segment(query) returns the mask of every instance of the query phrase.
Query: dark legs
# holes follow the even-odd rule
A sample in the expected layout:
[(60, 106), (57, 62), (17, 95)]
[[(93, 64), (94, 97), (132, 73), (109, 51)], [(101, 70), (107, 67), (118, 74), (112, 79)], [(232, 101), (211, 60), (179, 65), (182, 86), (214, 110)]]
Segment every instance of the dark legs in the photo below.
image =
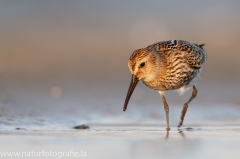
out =
[(160, 95), (161, 95), (164, 106), (166, 116), (167, 128), (165, 129), (170, 130), (169, 123), (169, 109), (168, 105), (164, 96), (164, 93), (161, 91), (159, 91)]
[(181, 127), (184, 119), (184, 117), (186, 113), (188, 106), (189, 103), (195, 98), (197, 94), (197, 90), (194, 84), (193, 89), (192, 95), (191, 98), (187, 101), (188, 102), (184, 104), (181, 115), (178, 127)]

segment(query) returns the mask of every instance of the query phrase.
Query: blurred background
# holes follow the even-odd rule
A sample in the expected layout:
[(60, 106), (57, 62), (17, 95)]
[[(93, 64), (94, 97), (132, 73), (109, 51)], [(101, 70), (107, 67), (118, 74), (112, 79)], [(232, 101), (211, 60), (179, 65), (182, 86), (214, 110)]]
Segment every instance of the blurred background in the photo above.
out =
[[(119, 1), (106, 0), (96, 1), (83, 0), (55, 1), (43, 0), (39, 1), (35, 0), (0, 0), (0, 113), (1, 123), (7, 125), (22, 124), (31, 125), (46, 125), (50, 123), (60, 123), (67, 125), (72, 125), (83, 123), (110, 123), (114, 124), (147, 121), (165, 124), (165, 116), (162, 102), (158, 92), (154, 91), (139, 83), (130, 101), (127, 112), (122, 111), (123, 105), (131, 77), (127, 64), (128, 59), (134, 50), (145, 47), (159, 41), (175, 39), (181, 39), (200, 44), (205, 44), (205, 48), (208, 53), (208, 59), (201, 73), (201, 79), (197, 80), (198, 96), (190, 105), (186, 118), (195, 120), (210, 119), (218, 119), (239, 118), (240, 105), (239, 90), (240, 73), (239, 68), (240, 15), (240, 1), (236, 0), (225, 1), (221, 0), (183, 1), (149, 1), (137, 0), (129, 1), (125, 0)], [(170, 118), (176, 126), (183, 105), (192, 95), (190, 90), (180, 97), (176, 91), (166, 92), (166, 98), (170, 106)]]

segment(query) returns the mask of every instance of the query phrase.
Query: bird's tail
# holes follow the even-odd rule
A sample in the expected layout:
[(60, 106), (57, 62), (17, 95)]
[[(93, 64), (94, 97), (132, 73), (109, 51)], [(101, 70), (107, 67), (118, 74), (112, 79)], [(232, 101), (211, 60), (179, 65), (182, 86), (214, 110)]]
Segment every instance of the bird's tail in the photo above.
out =
[(202, 47), (206, 44), (199, 44), (201, 45), (195, 44), (197, 46), (201, 48), (202, 49), (204, 48)]

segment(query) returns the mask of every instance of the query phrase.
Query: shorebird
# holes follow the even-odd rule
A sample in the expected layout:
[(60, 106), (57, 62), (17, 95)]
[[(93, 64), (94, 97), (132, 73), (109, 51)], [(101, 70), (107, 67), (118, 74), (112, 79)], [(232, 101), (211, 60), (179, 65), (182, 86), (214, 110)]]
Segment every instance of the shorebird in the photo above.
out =
[(141, 48), (133, 52), (128, 62), (128, 66), (132, 75), (131, 83), (130, 84), (125, 101), (123, 111), (126, 111), (129, 100), (138, 82), (141, 81), (147, 86), (152, 89), (156, 90), (159, 92), (163, 102), (164, 108), (165, 109), (167, 130), (170, 130), (169, 121), (169, 107), (166, 100), (164, 95), (164, 91), (171, 90), (178, 90), (182, 94), (187, 90), (192, 87), (193, 89), (192, 95), (190, 98), (183, 106), (179, 122), (178, 127), (181, 127), (189, 104), (197, 95), (197, 90), (195, 84), (195, 82), (198, 77), (207, 58), (207, 53), (203, 48), (204, 44), (199, 45), (195, 44), (182, 40), (172, 40), (168, 41), (162, 41), (151, 45), (145, 48)]

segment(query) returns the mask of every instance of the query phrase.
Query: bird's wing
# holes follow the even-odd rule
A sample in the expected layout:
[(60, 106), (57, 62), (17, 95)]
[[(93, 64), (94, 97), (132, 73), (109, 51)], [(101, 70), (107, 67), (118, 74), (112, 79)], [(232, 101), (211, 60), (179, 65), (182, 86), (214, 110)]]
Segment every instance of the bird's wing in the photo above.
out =
[(180, 53), (184, 55), (182, 57), (186, 59), (187, 62), (191, 68), (197, 69), (201, 68), (202, 64), (206, 61), (207, 56), (206, 52), (203, 48), (204, 44), (200, 45), (195, 44), (182, 40), (172, 40), (168, 41), (162, 41), (146, 47), (147, 49), (154, 50), (166, 57), (164, 58), (170, 57), (170, 54), (176, 53)]

